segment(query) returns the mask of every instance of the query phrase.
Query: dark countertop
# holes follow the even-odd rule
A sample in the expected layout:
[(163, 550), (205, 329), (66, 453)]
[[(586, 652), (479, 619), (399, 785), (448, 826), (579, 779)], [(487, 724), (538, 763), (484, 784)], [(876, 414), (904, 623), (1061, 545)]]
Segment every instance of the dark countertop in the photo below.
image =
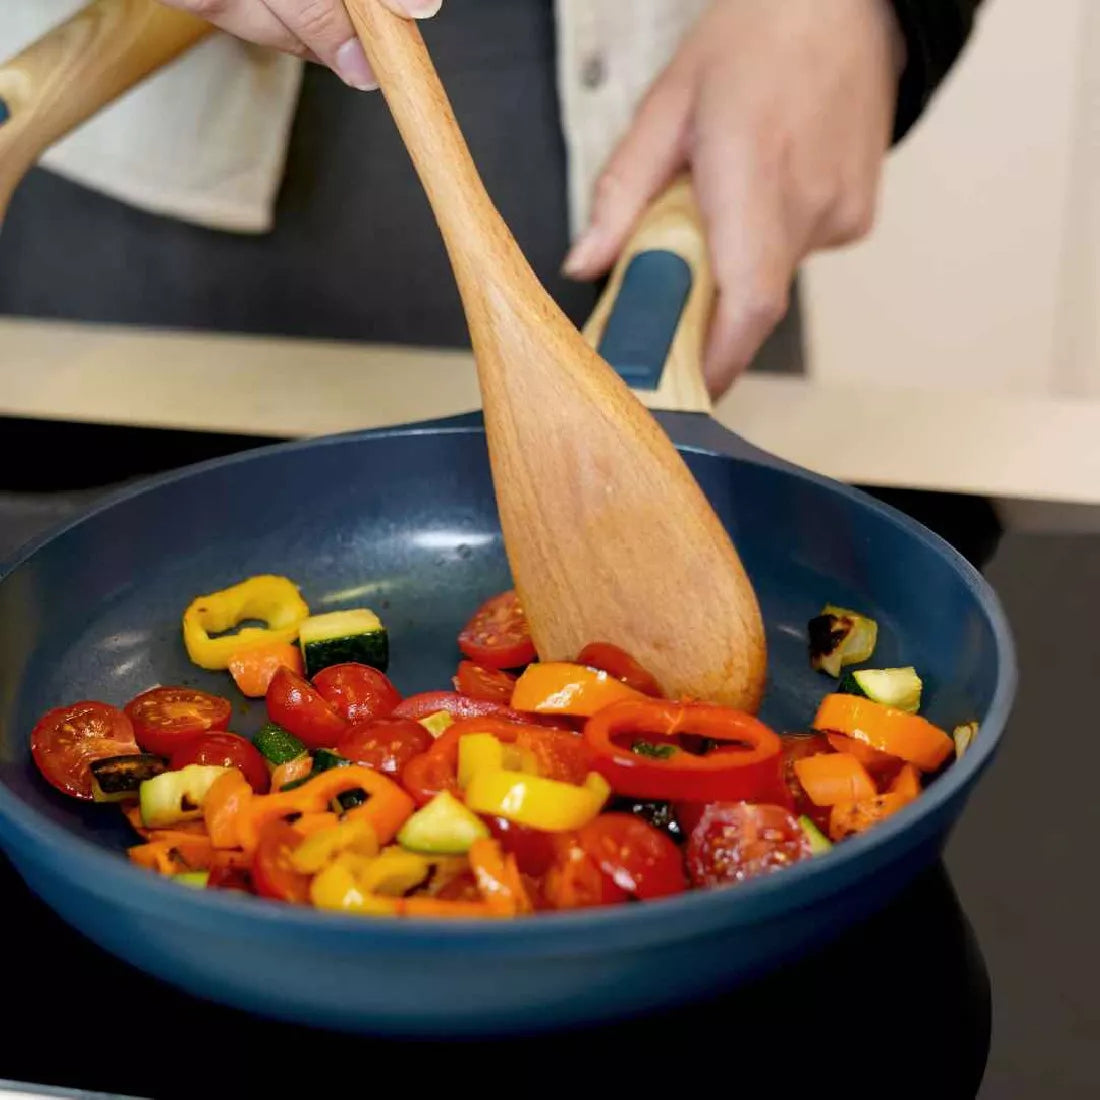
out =
[[(765, 1082), (778, 1097), (834, 1083), (851, 1096), (973, 1096), (984, 1065), (983, 1100), (1069, 1100), (1100, 1095), (1100, 1011), (1095, 993), (1097, 885), (1083, 844), (1096, 823), (1092, 777), (1100, 766), (1100, 748), (1086, 691), (1100, 669), (1094, 619), (1100, 608), (1100, 538), (1005, 535), (987, 573), (1000, 592), (1016, 634), (1022, 672), (1019, 701), (998, 759), (981, 785), (950, 843), (945, 866), (926, 874), (884, 912), (800, 964), (719, 1002), (660, 1019), (568, 1036), (497, 1044), (413, 1046), (340, 1037), (267, 1022), (193, 1000), (135, 972), (81, 939), (35, 900), (0, 859), (0, 892), (17, 993), (0, 1048), (0, 1078), (157, 1097), (193, 1095), (200, 1080), (180, 1071), (179, 1052), (219, 1052), (218, 1080), (285, 1095), (295, 1077), (338, 1086), (345, 1077), (369, 1088), (384, 1066), (414, 1064), (427, 1084), (441, 1071), (448, 1083), (471, 1071), (513, 1089), (549, 1056), (569, 1091), (600, 1083), (654, 1085), (664, 1072), (691, 1077), (712, 1066), (738, 1083)], [(44, 460), (28, 466), (8, 461), (0, 493), (0, 555), (96, 495), (95, 486), (246, 446), (249, 440), (0, 421), (0, 458), (34, 447)], [(980, 561), (992, 549), (996, 533), (982, 501), (896, 493), (892, 502), (917, 515)], [(71, 478), (73, 449), (91, 457), (77, 486)]]

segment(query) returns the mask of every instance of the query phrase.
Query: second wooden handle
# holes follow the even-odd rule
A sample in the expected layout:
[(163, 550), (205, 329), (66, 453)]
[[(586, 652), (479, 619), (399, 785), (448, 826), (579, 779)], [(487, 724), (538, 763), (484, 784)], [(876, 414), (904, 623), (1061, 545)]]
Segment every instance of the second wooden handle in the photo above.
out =
[(1, 220), (18, 182), (50, 146), (151, 73), (174, 59), (212, 30), (209, 23), (151, 0), (96, 0), (0, 67), (0, 214)]

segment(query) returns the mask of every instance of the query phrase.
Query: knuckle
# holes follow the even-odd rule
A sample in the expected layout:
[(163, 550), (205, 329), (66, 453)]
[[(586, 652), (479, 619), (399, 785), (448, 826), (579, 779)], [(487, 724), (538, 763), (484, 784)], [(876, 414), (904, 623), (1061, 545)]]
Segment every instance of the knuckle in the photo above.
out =
[(753, 328), (772, 328), (786, 315), (789, 305), (789, 291), (784, 288), (760, 286), (750, 291), (746, 298), (744, 309), (746, 319)]
[(835, 207), (832, 219), (833, 235), (841, 244), (861, 239), (869, 234), (873, 228), (876, 211), (872, 200), (861, 194), (841, 200)]
[(295, 16), (295, 32), (306, 41), (316, 41), (331, 37), (340, 26), (339, 10), (332, 0), (308, 0), (300, 4)]

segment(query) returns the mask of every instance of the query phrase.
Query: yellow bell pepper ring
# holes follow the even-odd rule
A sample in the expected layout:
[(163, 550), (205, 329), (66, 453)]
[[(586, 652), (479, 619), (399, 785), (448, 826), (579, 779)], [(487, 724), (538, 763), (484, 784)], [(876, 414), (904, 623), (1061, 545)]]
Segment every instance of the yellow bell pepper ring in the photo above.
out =
[[(260, 574), (224, 590), (197, 597), (184, 612), (182, 624), (184, 643), (191, 661), (200, 667), (210, 670), (226, 669), (232, 656), (247, 645), (258, 643), (293, 642), (297, 637), (300, 625), (309, 615), (309, 609), (296, 585), (286, 577)], [(223, 634), (249, 619), (263, 620), (266, 628), (246, 627), (233, 634)]]
[(603, 777), (593, 772), (588, 775), (582, 787), (520, 772), (504, 770), (484, 770), (474, 774), (464, 794), (467, 807), (477, 813), (501, 817), (520, 825), (548, 832), (564, 832), (580, 828), (597, 816), (611, 793), (610, 787)]

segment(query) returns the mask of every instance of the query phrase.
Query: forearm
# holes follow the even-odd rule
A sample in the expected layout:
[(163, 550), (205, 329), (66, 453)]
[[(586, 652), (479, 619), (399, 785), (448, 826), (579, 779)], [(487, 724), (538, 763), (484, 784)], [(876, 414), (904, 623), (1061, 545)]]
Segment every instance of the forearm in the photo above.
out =
[(906, 65), (900, 82), (894, 134), (895, 142), (903, 137), (922, 114), (933, 94), (953, 65), (970, 36), (976, 11), (983, 0), (892, 0), (907, 47)]

